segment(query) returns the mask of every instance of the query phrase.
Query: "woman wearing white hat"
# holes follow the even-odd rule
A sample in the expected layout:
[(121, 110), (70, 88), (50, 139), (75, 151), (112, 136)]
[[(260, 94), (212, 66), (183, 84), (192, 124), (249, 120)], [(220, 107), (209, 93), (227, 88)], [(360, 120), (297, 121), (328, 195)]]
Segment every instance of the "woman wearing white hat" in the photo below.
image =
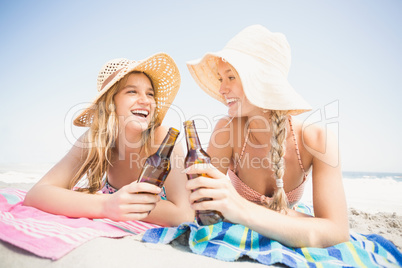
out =
[[(189, 198), (194, 210), (219, 210), (227, 220), (244, 225), (270, 238), (289, 246), (298, 247), (326, 247), (349, 240), (347, 212), (340, 165), (334, 166), (329, 165), (338, 157), (336, 144), (331, 135), (327, 138), (324, 128), (312, 126), (302, 130), (302, 125), (290, 117), (312, 109), (304, 99), (296, 93), (287, 80), (290, 63), (290, 48), (285, 36), (280, 33), (273, 33), (259, 24), (246, 28), (229, 41), (223, 50), (213, 53), (208, 53), (201, 59), (189, 62), (187, 65), (193, 78), (206, 93), (227, 105), (230, 118), (221, 119), (217, 124), (209, 144), (208, 151), (213, 160), (215, 167), (193, 166), (188, 169), (187, 173), (206, 173), (215, 179), (201, 177), (187, 182), (187, 189), (193, 191)], [(301, 199), (308, 173), (312, 168), (312, 175), (314, 211), (315, 218), (290, 209)], [(213, 201), (193, 202), (207, 196)], [(230, 178), (231, 182), (227, 181), (226, 173)]]
[[(171, 57), (164, 53), (159, 53), (140, 61), (117, 59), (107, 62), (99, 72), (97, 86), (98, 94), (95, 100), (74, 121), (74, 125), (88, 127), (88, 131), (78, 140), (64, 158), (57, 164), (27, 193), (24, 205), (33, 206), (48, 212), (72, 217), (109, 218), (115, 220), (144, 220), (162, 225), (175, 226), (184, 221), (191, 221), (195, 215), (188, 202), (188, 192), (185, 188), (186, 175), (182, 172), (182, 163), (172, 163), (172, 168), (165, 183), (166, 197), (161, 198), (163, 190), (151, 184), (136, 182), (146, 158), (157, 150), (167, 132), (166, 128), (160, 125), (180, 86), (180, 76), (177, 66)], [(174, 147), (172, 157), (179, 159), (184, 158), (181, 145)], [(82, 188), (77, 188), (85, 174), (87, 183)], [(94, 194), (96, 193), (114, 193), (112, 194)]]

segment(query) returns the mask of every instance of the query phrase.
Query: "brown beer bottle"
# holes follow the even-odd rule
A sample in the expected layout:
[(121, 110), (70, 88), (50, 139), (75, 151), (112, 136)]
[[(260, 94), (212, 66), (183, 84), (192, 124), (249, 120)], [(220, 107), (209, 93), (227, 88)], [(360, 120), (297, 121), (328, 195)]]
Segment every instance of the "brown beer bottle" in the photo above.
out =
[[(189, 121), (185, 121), (184, 124), (188, 152), (185, 161), (185, 166), (186, 168), (194, 164), (203, 163), (211, 163), (210, 156), (202, 149), (197, 132), (196, 131), (195, 125), (193, 120)], [(209, 225), (217, 223), (222, 221), (223, 217), (221, 213), (217, 211), (211, 210), (204, 210), (198, 211), (197, 209), (196, 214), (196, 219), (199, 225)], [(200, 176), (209, 177), (207, 174), (187, 174), (188, 180), (193, 179)], [(205, 198), (195, 201), (197, 202), (211, 200), (210, 198)]]
[(170, 156), (173, 150), (177, 137), (180, 132), (174, 128), (170, 128), (162, 143), (156, 153), (152, 155), (147, 158), (143, 168), (137, 182), (145, 182), (153, 184), (159, 187), (162, 187), (166, 178), (171, 170), (170, 161)]

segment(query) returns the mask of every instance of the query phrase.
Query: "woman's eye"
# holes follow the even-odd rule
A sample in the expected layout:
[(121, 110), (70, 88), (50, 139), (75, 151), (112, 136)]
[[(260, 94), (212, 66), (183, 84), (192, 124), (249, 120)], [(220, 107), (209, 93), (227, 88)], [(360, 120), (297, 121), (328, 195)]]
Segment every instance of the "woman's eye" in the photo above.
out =
[(223, 80), (222, 78), (218, 78), (218, 80), (221, 84)]
[(154, 93), (148, 93), (148, 96), (154, 97)]
[(229, 79), (230, 80), (234, 80), (236, 78), (234, 76), (230, 76)]
[(130, 91), (127, 92), (131, 94), (136, 94), (138, 92), (134, 90), (130, 90)]

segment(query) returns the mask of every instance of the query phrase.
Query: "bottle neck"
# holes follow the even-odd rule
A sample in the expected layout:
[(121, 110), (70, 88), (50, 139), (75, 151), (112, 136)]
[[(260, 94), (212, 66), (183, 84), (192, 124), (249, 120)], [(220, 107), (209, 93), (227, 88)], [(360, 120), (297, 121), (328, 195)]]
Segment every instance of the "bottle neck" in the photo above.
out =
[(172, 152), (177, 138), (179, 134), (179, 131), (173, 128), (170, 128), (168, 132), (158, 150), (156, 154), (157, 154), (162, 158), (170, 158), (170, 156)]
[(201, 145), (196, 129), (193, 121), (186, 121), (184, 125), (186, 137), (187, 147), (188, 150), (195, 150), (201, 148)]

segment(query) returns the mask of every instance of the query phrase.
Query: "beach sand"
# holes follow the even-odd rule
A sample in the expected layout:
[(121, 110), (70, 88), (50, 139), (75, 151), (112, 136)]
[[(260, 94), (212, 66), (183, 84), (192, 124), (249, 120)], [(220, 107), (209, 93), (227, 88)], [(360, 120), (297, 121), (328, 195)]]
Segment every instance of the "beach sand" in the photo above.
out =
[[(109, 238), (97, 238), (87, 242), (78, 247), (60, 259), (55, 261), (38, 257), (26, 251), (4, 242), (0, 242), (0, 267), (94, 267), (98, 268), (103, 267), (176, 267), (207, 267), (211, 268), (216, 267), (222, 268), (227, 267), (268, 267), (248, 258), (243, 258), (235, 262), (226, 262), (192, 253), (187, 245), (184, 237), (180, 237), (169, 245), (155, 244), (141, 242), (141, 235), (115, 239)], [(365, 234), (379, 234), (391, 241), (401, 250), (402, 248), (402, 216), (395, 213), (377, 212), (379, 213), (367, 213), (350, 207), (349, 212), (350, 229), (354, 231)], [(28, 190), (32, 185), (27, 183), (13, 184), (0, 182), (0, 188), (16, 188)]]
[(401, 252), (402, 248), (402, 215), (398, 215), (397, 213), (389, 213), (385, 212), (369, 213), (350, 208), (348, 212), (349, 216), (349, 223), (350, 229), (356, 232), (363, 234), (378, 234), (389, 240), (394, 243)]

